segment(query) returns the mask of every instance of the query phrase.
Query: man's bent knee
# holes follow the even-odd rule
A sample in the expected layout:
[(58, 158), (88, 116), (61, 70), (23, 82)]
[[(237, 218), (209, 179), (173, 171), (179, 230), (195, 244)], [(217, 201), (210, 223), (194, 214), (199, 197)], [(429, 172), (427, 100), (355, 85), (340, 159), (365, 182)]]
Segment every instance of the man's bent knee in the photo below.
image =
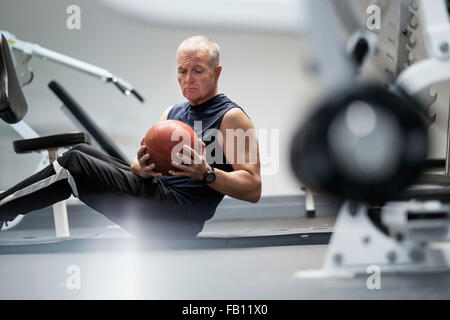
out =
[(76, 151), (85, 152), (85, 153), (91, 148), (88, 144), (84, 143), (79, 143), (81, 144), (77, 144), (72, 147), (69, 151)]
[(63, 168), (68, 170), (72, 175), (75, 175), (82, 174), (84, 170), (86, 162), (86, 153), (76, 149), (72, 149), (59, 156), (56, 161), (63, 167)]

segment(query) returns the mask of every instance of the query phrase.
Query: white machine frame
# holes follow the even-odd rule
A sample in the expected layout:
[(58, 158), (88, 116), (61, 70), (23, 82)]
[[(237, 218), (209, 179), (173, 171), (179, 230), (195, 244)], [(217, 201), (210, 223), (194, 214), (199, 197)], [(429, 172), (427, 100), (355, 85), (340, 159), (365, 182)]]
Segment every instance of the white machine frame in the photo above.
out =
[(7, 39), (11, 49), (15, 49), (20, 51), (24, 54), (33, 56), (58, 63), (71, 68), (101, 79), (106, 82), (113, 82), (125, 95), (131, 95), (134, 90), (131, 84), (120, 78), (108, 71), (99, 67), (51, 50), (44, 48), (37, 44), (24, 41), (17, 39), (15, 35), (7, 31), (0, 30), (0, 34), (3, 34)]
[[(368, 205), (347, 201), (342, 206), (338, 215), (334, 231), (330, 241), (322, 269), (317, 272), (305, 271), (296, 272), (296, 277), (327, 277), (331, 276), (344, 277), (367, 273), (367, 267), (374, 265), (379, 267), (382, 272), (419, 272), (450, 270), (450, 245), (449, 220), (450, 213), (447, 209), (447, 218), (439, 221), (432, 219), (433, 211), (424, 210), (420, 232), (426, 236), (420, 240), (401, 241), (381, 231), (368, 216)], [(412, 96), (430, 85), (450, 80), (450, 25), (445, 0), (418, 0), (421, 20), (423, 27), (427, 51), (429, 58), (414, 64), (406, 69), (398, 76), (396, 85)], [(397, 219), (408, 214), (408, 205), (389, 214), (397, 215)], [(433, 235), (436, 228), (436, 222), (441, 224), (441, 236), (437, 239)], [(406, 229), (412, 223), (405, 218), (403, 222)], [(431, 203), (422, 202), (425, 207)], [(387, 214), (383, 211), (380, 217)]]
[[(376, 265), (383, 272), (416, 272), (449, 270), (450, 265), (450, 238), (448, 234), (439, 241), (433, 242), (411, 241), (405, 240), (401, 241), (387, 235), (377, 228), (369, 218), (367, 205), (347, 202), (341, 208), (324, 262), (322, 271), (328, 276), (349, 276), (366, 273), (367, 268), (372, 265)], [(404, 211), (396, 211), (396, 215), (404, 214)], [(425, 224), (423, 229), (429, 229)]]
[[(96, 77), (106, 82), (113, 82), (125, 95), (129, 96), (133, 94), (142, 102), (142, 98), (138, 95), (130, 84), (106, 70), (98, 67), (73, 58), (42, 47), (38, 44), (27, 42), (17, 39), (15, 35), (7, 31), (0, 30), (0, 34), (3, 34), (7, 39), (11, 50), (14, 49), (29, 57), (34, 56), (52, 61)], [(62, 201), (53, 205), (53, 213), (55, 225), (56, 237), (70, 237), (67, 212), (66, 201)], [(14, 124), (8, 124), (24, 139), (38, 138), (39, 134), (30, 127), (24, 120)], [(40, 159), (38, 164), (35, 169), (35, 173), (57, 159), (58, 153), (58, 149), (53, 149), (48, 152), (40, 151)], [(4, 226), (2, 230), (6, 230), (11, 229), (18, 225), (23, 219), (24, 215), (18, 215), (13, 221), (9, 222), (7, 226)], [(78, 121), (74, 124), (78, 125)]]

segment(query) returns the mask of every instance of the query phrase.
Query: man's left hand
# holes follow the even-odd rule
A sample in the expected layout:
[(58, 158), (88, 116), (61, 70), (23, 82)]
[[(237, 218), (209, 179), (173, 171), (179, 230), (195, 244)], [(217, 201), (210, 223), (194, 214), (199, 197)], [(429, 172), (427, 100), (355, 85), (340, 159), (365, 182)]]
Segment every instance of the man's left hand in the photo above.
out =
[(169, 174), (175, 176), (185, 176), (190, 177), (196, 179), (203, 180), (204, 173), (210, 169), (210, 167), (206, 160), (206, 147), (203, 141), (200, 138), (197, 142), (202, 144), (202, 150), (200, 154), (193, 149), (188, 145), (184, 145), (182, 154), (175, 155), (176, 159), (173, 159), (171, 164), (180, 171), (169, 170)]

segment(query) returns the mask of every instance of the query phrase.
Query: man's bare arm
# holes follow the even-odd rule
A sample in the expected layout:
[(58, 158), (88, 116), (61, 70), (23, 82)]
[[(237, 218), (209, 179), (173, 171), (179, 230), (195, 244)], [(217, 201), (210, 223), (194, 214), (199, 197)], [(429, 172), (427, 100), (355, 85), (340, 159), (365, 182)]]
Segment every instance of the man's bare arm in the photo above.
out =
[[(233, 167), (234, 171), (228, 172), (216, 169), (216, 181), (208, 185), (218, 191), (234, 198), (255, 203), (259, 201), (261, 194), (261, 182), (260, 169), (259, 148), (255, 130), (250, 120), (241, 109), (233, 108), (225, 114), (220, 127), (223, 137), (223, 148), (225, 156)], [(227, 139), (227, 134), (232, 134), (236, 129), (241, 129), (245, 132), (250, 129), (248, 139), (245, 139), (245, 155), (240, 157), (238, 153), (238, 147), (239, 139), (235, 136), (231, 140), (234, 143), (227, 143), (231, 138)]]
[(163, 113), (159, 121), (162, 121), (167, 120), (168, 114), (170, 110), (171, 110), (173, 106), (169, 106)]
[[(227, 112), (223, 118), (220, 128), (223, 139), (219, 139), (219, 143), (224, 151), (225, 156), (235, 171), (229, 172), (215, 169), (216, 180), (208, 186), (222, 193), (238, 199), (255, 203), (259, 201), (261, 194), (260, 162), (259, 157), (258, 143), (255, 130), (250, 120), (241, 109), (234, 108)], [(180, 162), (172, 161), (172, 165), (179, 171), (170, 170), (169, 173), (174, 176), (187, 176), (192, 178), (201, 180), (204, 174), (209, 168), (206, 157), (205, 145), (202, 141), (203, 145), (203, 154), (201, 155), (186, 144), (183, 148), (183, 155), (178, 155)], [(184, 151), (189, 152), (184, 155)]]

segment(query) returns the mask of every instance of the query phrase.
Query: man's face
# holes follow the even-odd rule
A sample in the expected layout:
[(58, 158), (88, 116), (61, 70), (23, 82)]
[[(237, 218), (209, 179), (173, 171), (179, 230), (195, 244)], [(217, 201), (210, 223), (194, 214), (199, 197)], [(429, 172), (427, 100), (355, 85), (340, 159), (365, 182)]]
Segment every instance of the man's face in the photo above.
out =
[(178, 53), (178, 81), (183, 94), (189, 101), (193, 105), (198, 105), (212, 98), (217, 92), (217, 82), (222, 66), (212, 67), (209, 60), (209, 52), (206, 50), (200, 50), (194, 53), (187, 53), (182, 51)]

